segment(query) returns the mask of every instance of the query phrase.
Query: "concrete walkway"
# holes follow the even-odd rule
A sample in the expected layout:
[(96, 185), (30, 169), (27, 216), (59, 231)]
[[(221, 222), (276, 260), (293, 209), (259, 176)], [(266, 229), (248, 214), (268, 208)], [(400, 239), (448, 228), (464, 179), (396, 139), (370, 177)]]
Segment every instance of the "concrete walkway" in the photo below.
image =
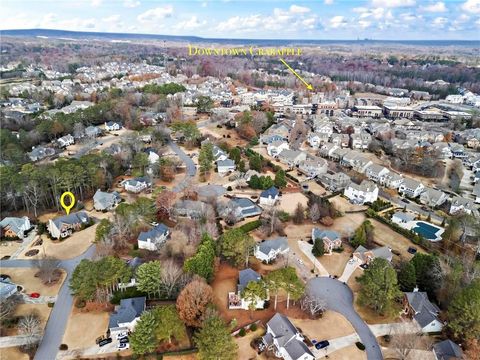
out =
[[(0, 348), (5, 348), (10, 347), (21, 346), (27, 344), (30, 338), (30, 336), (22, 335), (17, 335), (15, 336), (4, 336), (0, 337)], [(37, 341), (41, 339), (41, 336), (36, 336)], [(1, 356), (0, 357), (0, 358), (4, 359)]]
[(347, 262), (347, 263), (342, 274), (339, 278), (339, 281), (344, 282), (346, 283), (349, 279), (353, 273), (359, 266), (358, 262), (353, 258)]
[(326, 277), (330, 276), (328, 272), (320, 262), (316, 258), (312, 253), (312, 251), (313, 245), (310, 244), (304, 241), (299, 240), (298, 242), (298, 246), (300, 249), (304, 254), (312, 263), (319, 273), (319, 276)]
[(40, 238), (37, 234), (36, 228), (29, 233), (27, 237), (23, 239), (22, 243), (18, 249), (10, 256), (10, 259), (16, 259), (32, 242), (37, 240)]

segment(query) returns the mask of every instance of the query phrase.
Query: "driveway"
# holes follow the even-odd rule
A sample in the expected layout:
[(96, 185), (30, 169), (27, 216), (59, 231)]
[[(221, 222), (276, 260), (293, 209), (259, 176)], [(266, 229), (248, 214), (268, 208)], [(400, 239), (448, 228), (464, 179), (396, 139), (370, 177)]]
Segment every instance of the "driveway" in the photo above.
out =
[[(44, 331), (43, 337), (36, 352), (34, 359), (37, 360), (55, 359), (65, 331), (69, 315), (72, 309), (73, 303), (73, 297), (69, 288), (70, 279), (74, 269), (82, 259), (91, 259), (95, 252), (95, 245), (91, 245), (83, 254), (74, 258), (60, 261), (59, 267), (65, 270), (67, 275), (61, 287)], [(19, 260), (0, 260), (0, 267), (11, 267), (16, 268), (33, 267), (37, 267), (39, 261), (49, 261), (47, 260)]]
[(304, 254), (312, 263), (318, 271), (320, 276), (324, 277), (328, 277), (329, 275), (328, 271), (327, 271), (321, 263), (315, 257), (312, 253), (312, 251), (313, 245), (310, 244), (304, 241), (299, 240), (298, 245), (300, 249)]
[(180, 192), (184, 190), (190, 183), (191, 179), (195, 176), (196, 172), (196, 166), (192, 159), (174, 142), (170, 140), (168, 144), (172, 151), (185, 163), (186, 167), (186, 171), (185, 178), (177, 185), (173, 189), (174, 192)]
[(349, 287), (338, 280), (327, 277), (318, 277), (310, 279), (307, 285), (307, 289), (315, 296), (321, 297), (326, 301), (328, 309), (338, 312), (344, 316), (352, 325), (362, 342), (365, 346), (368, 360), (382, 360), (383, 356), (375, 336), (369, 327), (358, 314), (354, 309), (353, 304), (353, 294)]
[(355, 258), (351, 258), (347, 263), (344, 270), (342, 274), (339, 278), (338, 280), (343, 283), (343, 282), (347, 283), (349, 279), (353, 273), (359, 266), (359, 264)]

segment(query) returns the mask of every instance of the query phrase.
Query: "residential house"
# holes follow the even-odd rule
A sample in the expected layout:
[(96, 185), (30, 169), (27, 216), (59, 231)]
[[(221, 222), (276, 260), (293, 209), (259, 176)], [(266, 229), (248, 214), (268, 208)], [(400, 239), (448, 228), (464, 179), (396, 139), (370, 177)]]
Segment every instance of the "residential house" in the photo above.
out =
[(342, 172), (337, 172), (339, 173), (330, 174), (328, 173), (321, 175), (319, 179), (323, 186), (328, 190), (334, 192), (343, 190), (349, 183), (350, 185), (351, 180), (349, 176)]
[(49, 156), (51, 156), (55, 154), (55, 150), (53, 148), (41, 146), (32, 149), (32, 151), (28, 153), (27, 154), (31, 161), (36, 161), (41, 160)]
[(436, 360), (459, 360), (464, 359), (464, 355), (462, 349), (455, 343), (449, 339), (442, 341), (433, 345), (433, 352)]
[(117, 131), (121, 129), (122, 128), (121, 124), (117, 123), (118, 122), (108, 121), (110, 122), (105, 122), (105, 130), (110, 131)]
[(28, 217), (25, 216), (20, 218), (18, 217), (6, 217), (0, 222), (0, 226), (2, 230), (1, 233), (2, 237), (5, 236), (5, 237), (14, 238), (16, 237), (22, 239), (26, 236), (26, 232), (31, 229), (32, 226)]
[(146, 178), (142, 177), (138, 177), (133, 179), (123, 180), (121, 184), (123, 185), (126, 191), (134, 193), (138, 193), (148, 188), (151, 184), (151, 182)]
[(102, 211), (111, 210), (122, 201), (119, 193), (115, 191), (111, 193), (105, 192), (102, 191), (98, 189), (94, 195), (93, 198), (94, 204), (94, 208), (98, 211)]
[(216, 145), (213, 145), (212, 147), (212, 151), (213, 157), (215, 162), (220, 161), (222, 161), (228, 159), (228, 156), (226, 152)]
[(299, 163), (298, 167), (299, 171), (300, 171), (310, 178), (314, 178), (326, 173), (328, 169), (328, 165), (327, 161), (321, 158), (317, 157), (309, 156), (307, 159)]
[(449, 143), (450, 149), (452, 153), (453, 158), (457, 158), (462, 159), (466, 158), (469, 156), (465, 149), (463, 145), (456, 143)]
[(78, 231), (83, 226), (87, 225), (90, 221), (90, 219), (86, 212), (82, 211), (79, 212), (71, 213), (68, 215), (62, 216), (49, 220), (47, 227), (47, 229), (52, 237), (56, 239), (64, 238), (70, 235), (75, 231)]
[(402, 226), (409, 223), (411, 221), (415, 220), (416, 216), (412, 214), (404, 212), (398, 211), (400, 212), (396, 212), (392, 215), (391, 220), (392, 222), (401, 226)]
[[(252, 269), (248, 268), (243, 270), (239, 271), (239, 276), (237, 286), (237, 292), (228, 292), (228, 305), (229, 309), (242, 309), (246, 310), (250, 309), (252, 301), (243, 297), (242, 294), (243, 291), (247, 286), (250, 282), (257, 282), (261, 281), (261, 276)], [(254, 303), (255, 309), (263, 309), (265, 305), (265, 301), (268, 300), (268, 296), (263, 299), (257, 296)]]
[(274, 141), (268, 144), (267, 147), (267, 152), (269, 156), (276, 157), (284, 150), (288, 150), (289, 146), (288, 142), (281, 140), (277, 141)]
[(350, 140), (352, 150), (353, 149), (367, 149), (372, 139), (371, 135), (365, 132), (360, 132), (362, 133), (354, 133), (350, 135)]
[[(371, 160), (369, 160), (366, 156), (359, 152), (355, 150), (346, 151), (341, 159), (340, 164), (343, 166), (349, 167), (356, 171), (360, 173), (364, 173), (369, 166), (373, 164)], [(340, 149), (345, 150), (347, 149)]]
[(402, 183), (399, 187), (399, 193), (400, 193), (404, 196), (410, 197), (411, 198), (415, 198), (419, 196), (424, 190), (425, 189), (424, 185), (420, 182), (416, 180), (409, 178), (404, 178)]
[(201, 201), (187, 200), (180, 200), (175, 203), (174, 207), (174, 211), (177, 216), (188, 217), (188, 218), (197, 219), (201, 218), (206, 212), (207, 204)]
[(154, 164), (159, 161), (160, 157), (157, 153), (155, 149), (149, 147), (142, 150), (142, 151), (148, 155), (148, 158), (149, 164), (153, 165)]
[(284, 124), (275, 124), (268, 128), (264, 133), (260, 135), (260, 143), (264, 144), (268, 144), (275, 141), (287, 140), (291, 129)]
[(252, 201), (248, 198), (232, 198), (230, 201), (232, 207), (233, 207), (234, 211), (238, 216), (238, 218), (242, 219), (255, 216), (260, 215), (263, 210)]
[(333, 144), (338, 146), (342, 148), (346, 148), (349, 146), (350, 142), (350, 138), (348, 134), (340, 134), (334, 133), (331, 137), (330, 142)]
[(275, 355), (276, 356), (285, 360), (313, 360), (316, 358), (304, 342), (304, 337), (287, 317), (277, 312), (267, 323), (267, 327), (266, 334), (262, 337), (262, 341), (266, 348), (274, 351)]
[(390, 248), (386, 247), (386, 246), (373, 249), (374, 250), (369, 250), (364, 247), (360, 245), (353, 253), (353, 257), (361, 264), (368, 264), (376, 258), (383, 258), (390, 262), (392, 261), (393, 255)]
[(137, 240), (139, 249), (144, 249), (152, 251), (156, 251), (160, 249), (160, 245), (164, 243), (167, 239), (170, 233), (169, 228), (163, 224), (159, 224), (148, 231), (140, 233)]
[(294, 167), (298, 165), (301, 161), (305, 161), (307, 156), (308, 155), (304, 152), (299, 150), (295, 150), (285, 149), (278, 155), (279, 161), (293, 168)]
[(99, 127), (93, 126), (87, 126), (89, 127), (85, 128), (85, 135), (88, 137), (93, 137), (91, 138), (97, 137), (101, 135), (102, 131)]
[(386, 175), (390, 172), (388, 169), (383, 166), (376, 164), (371, 164), (371, 165), (367, 167), (365, 173), (367, 177), (371, 180), (375, 182), (380, 182), (380, 179)]
[(63, 148), (68, 146), (74, 144), (75, 141), (73, 136), (69, 134), (66, 135), (57, 139), (57, 141), (58, 145)]
[(360, 185), (356, 184), (357, 183), (352, 182), (346, 187), (344, 191), (344, 195), (353, 203), (360, 204), (369, 203), (373, 203), (378, 197), (378, 193), (379, 189), (374, 183), (368, 180), (364, 180)]
[(326, 229), (312, 228), (312, 241), (319, 239), (323, 240), (325, 253), (330, 255), (334, 249), (338, 249), (342, 246), (342, 242), (340, 234), (338, 232)]
[(435, 189), (427, 187), (420, 195), (420, 201), (421, 203), (431, 207), (434, 207), (442, 205), (448, 198), (448, 195), (442, 191)]
[(454, 196), (451, 202), (450, 210), (450, 214), (455, 215), (455, 214), (464, 213), (475, 216), (478, 215), (478, 211), (477, 206), (476, 206), (474, 201), (458, 196)]
[(426, 292), (419, 292), (418, 289), (414, 289), (414, 292), (405, 292), (403, 302), (405, 314), (414, 320), (420, 327), (422, 332), (426, 333), (441, 332), (443, 328), (443, 324), (439, 317), (440, 309), (434, 304), (429, 301), (428, 296)]
[(112, 337), (121, 332), (132, 332), (135, 328), (136, 324), (138, 321), (141, 315), (146, 309), (146, 297), (137, 297), (133, 298), (122, 299), (120, 302), (120, 305), (115, 308), (115, 311), (110, 314), (108, 328), (109, 336)]
[(220, 160), (216, 161), (217, 169), (218, 173), (221, 175), (223, 175), (233, 171), (235, 171), (236, 167), (235, 162), (232, 160), (228, 158), (224, 160)]
[(432, 147), (434, 151), (438, 152), (440, 158), (443, 159), (448, 159), (452, 157), (453, 155), (450, 146), (445, 142), (436, 142), (432, 144)]
[(275, 187), (273, 186), (268, 189), (261, 192), (259, 199), (259, 204), (263, 206), (274, 206), (278, 199), (279, 195), (279, 190)]
[(269, 263), (273, 261), (280, 255), (286, 254), (289, 250), (288, 241), (286, 237), (280, 237), (268, 240), (264, 240), (261, 242), (256, 244), (254, 252), (254, 256), (258, 259), (263, 262)]
[(398, 189), (402, 183), (403, 183), (404, 179), (401, 175), (398, 174), (393, 172), (389, 172), (389, 173), (383, 175), (380, 179), (380, 185), (385, 186), (389, 188), (396, 189)]

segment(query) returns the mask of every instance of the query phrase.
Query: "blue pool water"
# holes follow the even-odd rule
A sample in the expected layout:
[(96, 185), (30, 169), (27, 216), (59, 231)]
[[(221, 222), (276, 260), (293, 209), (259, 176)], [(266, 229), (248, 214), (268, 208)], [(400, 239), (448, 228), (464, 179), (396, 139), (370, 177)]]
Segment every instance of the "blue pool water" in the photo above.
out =
[(437, 234), (439, 230), (443, 230), (443, 229), (430, 224), (425, 222), (417, 221), (416, 226), (412, 228), (413, 231), (422, 236), (426, 239), (432, 241), (437, 240), (438, 236)]

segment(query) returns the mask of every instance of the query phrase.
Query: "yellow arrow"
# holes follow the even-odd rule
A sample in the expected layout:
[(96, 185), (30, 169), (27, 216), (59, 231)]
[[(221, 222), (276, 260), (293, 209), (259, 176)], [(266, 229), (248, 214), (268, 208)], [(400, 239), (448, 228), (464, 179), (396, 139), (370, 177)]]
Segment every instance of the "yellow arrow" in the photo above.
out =
[(280, 57), (280, 60), (295, 76), (304, 83), (308, 90), (309, 90), (313, 91), (314, 89), (312, 85), (308, 83), (292, 68), (282, 59)]

